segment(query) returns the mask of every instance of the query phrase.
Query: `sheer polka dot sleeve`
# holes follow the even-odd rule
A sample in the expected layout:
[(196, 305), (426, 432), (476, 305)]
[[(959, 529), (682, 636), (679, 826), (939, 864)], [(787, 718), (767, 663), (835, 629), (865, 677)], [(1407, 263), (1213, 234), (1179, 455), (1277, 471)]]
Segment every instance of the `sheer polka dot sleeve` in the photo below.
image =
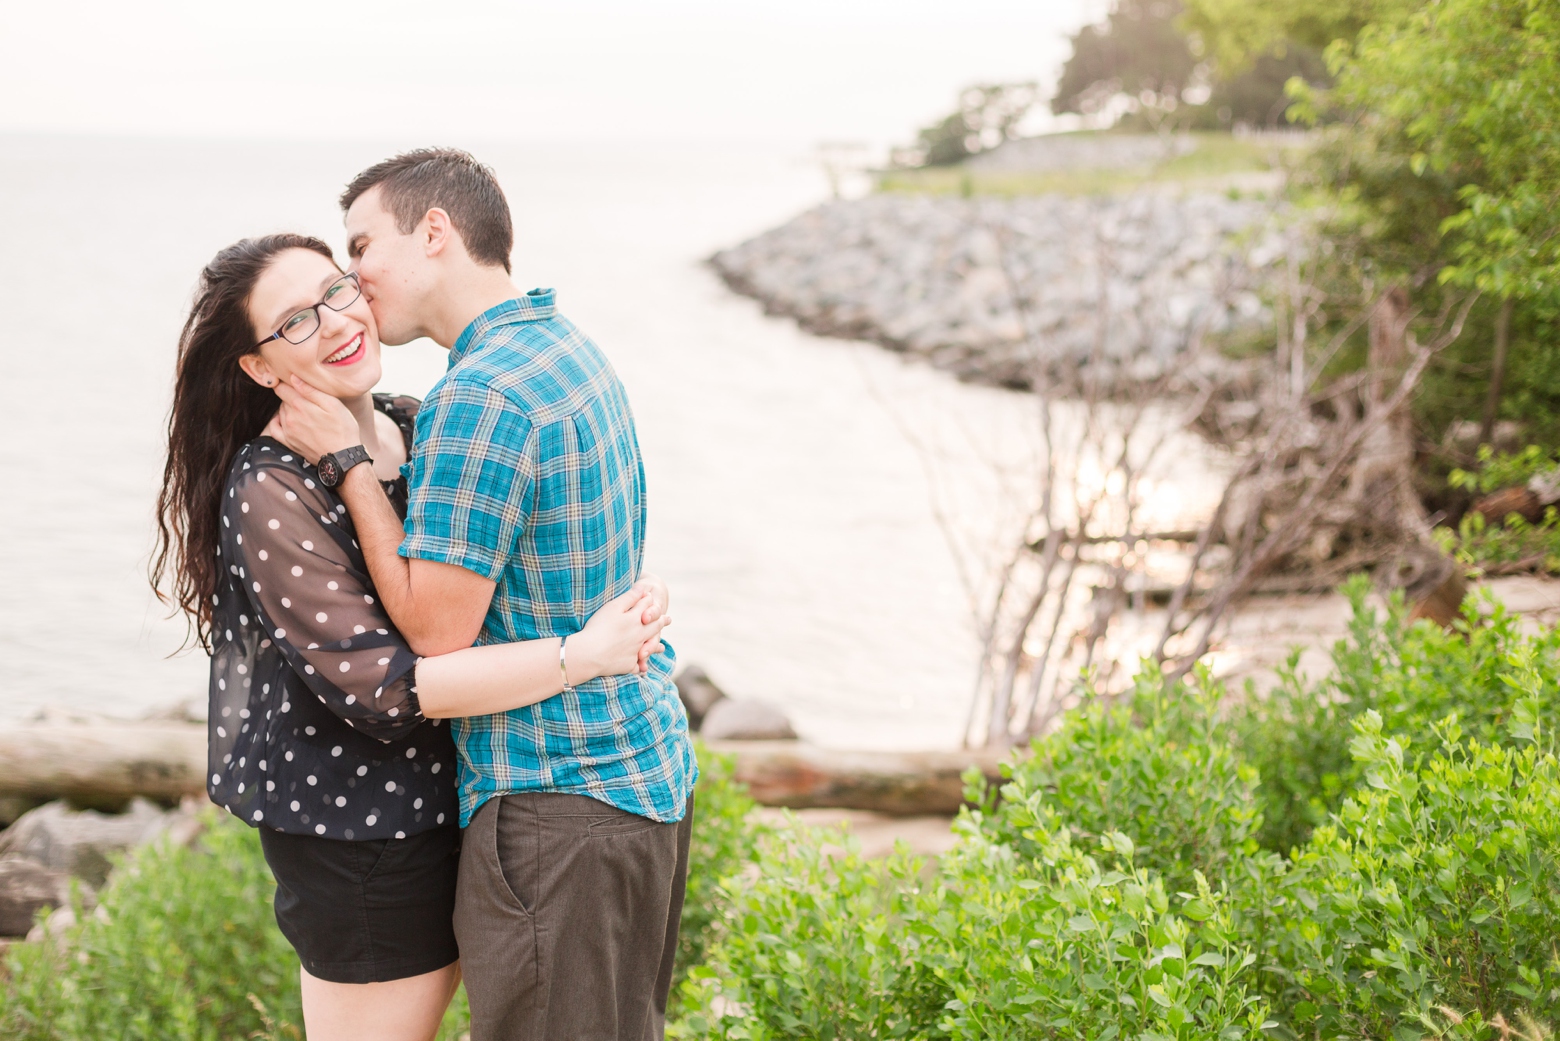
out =
[(266, 636), (275, 643), (309, 691), (333, 713), (359, 732), (385, 742), (400, 739), (423, 720), (415, 695), (415, 657), (372, 594), (370, 578), (363, 570), (345, 511), (310, 475), (295, 468), (258, 461), (231, 482), (223, 516), (227, 562), (257, 613)]

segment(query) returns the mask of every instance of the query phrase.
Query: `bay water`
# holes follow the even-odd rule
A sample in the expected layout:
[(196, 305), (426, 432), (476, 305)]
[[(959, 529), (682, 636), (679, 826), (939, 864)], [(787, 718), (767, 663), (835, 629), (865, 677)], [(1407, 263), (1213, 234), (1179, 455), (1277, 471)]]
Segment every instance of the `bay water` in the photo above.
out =
[[(515, 281), (557, 288), (560, 309), (602, 345), (627, 385), (636, 413), (650, 486), (649, 564), (671, 583), (675, 623), (669, 634), (682, 663), (699, 663), (733, 696), (768, 701), (788, 712), (802, 736), (832, 747), (946, 748), (959, 742), (977, 657), (968, 601), (949, 548), (950, 523), (984, 526), (1001, 510), (1003, 474), (989, 464), (1033, 415), (1025, 396), (968, 385), (869, 345), (815, 338), (728, 291), (701, 262), (706, 256), (824, 200), (828, 184), (804, 148), (756, 146), (629, 146), (496, 143), (468, 146), (498, 171), (516, 215)], [(186, 631), (152, 596), (146, 580), (176, 339), (199, 269), (217, 249), (244, 235), (295, 229), (343, 245), (335, 194), (362, 166), (419, 142), (315, 143), (0, 136), (0, 193), (12, 218), (0, 255), (0, 478), (7, 493), (0, 520), (0, 717), (89, 714), (129, 718), (205, 699), (206, 659), (199, 649), (176, 654)], [(385, 349), (384, 389), (422, 395), (444, 369), (444, 351), (425, 342)]]

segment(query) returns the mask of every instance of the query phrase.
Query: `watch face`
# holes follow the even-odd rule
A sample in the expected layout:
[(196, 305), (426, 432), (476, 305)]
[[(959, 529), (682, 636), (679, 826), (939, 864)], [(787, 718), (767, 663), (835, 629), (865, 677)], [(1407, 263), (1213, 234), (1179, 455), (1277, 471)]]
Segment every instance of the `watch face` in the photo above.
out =
[(322, 483), (328, 487), (333, 487), (337, 484), (340, 475), (333, 456), (326, 456), (321, 458), (318, 464), (318, 472)]

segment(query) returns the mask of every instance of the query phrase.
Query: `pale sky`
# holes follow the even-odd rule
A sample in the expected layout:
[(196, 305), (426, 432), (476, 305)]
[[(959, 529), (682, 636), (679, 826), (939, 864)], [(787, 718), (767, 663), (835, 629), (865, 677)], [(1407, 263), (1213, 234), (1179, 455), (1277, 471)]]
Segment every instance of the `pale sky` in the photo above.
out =
[(379, 138), (417, 136), (445, 142), (490, 139), (622, 141), (862, 141), (878, 147), (910, 141), (916, 128), (950, 110), (958, 89), (972, 82), (1035, 79), (1050, 87), (1068, 51), (1064, 35), (1099, 16), (1104, 0), (561, 0), (552, 4), (490, 0), (381, 0), (377, 5), (325, 0), (0, 0), (0, 131), (267, 138)]

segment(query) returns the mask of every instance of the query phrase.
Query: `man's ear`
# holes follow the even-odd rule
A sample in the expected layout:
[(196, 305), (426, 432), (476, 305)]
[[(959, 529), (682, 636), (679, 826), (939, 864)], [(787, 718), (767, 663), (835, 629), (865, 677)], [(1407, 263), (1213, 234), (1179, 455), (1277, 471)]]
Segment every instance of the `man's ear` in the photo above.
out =
[(452, 241), (457, 235), (447, 212), (440, 208), (432, 208), (426, 213), (422, 223), (422, 231), (424, 238), (425, 255), (431, 258), (442, 254), (449, 248)]
[(273, 388), (278, 381), (276, 376), (269, 365), (259, 353), (251, 353), (239, 357), (239, 366), (251, 379), (261, 386)]

